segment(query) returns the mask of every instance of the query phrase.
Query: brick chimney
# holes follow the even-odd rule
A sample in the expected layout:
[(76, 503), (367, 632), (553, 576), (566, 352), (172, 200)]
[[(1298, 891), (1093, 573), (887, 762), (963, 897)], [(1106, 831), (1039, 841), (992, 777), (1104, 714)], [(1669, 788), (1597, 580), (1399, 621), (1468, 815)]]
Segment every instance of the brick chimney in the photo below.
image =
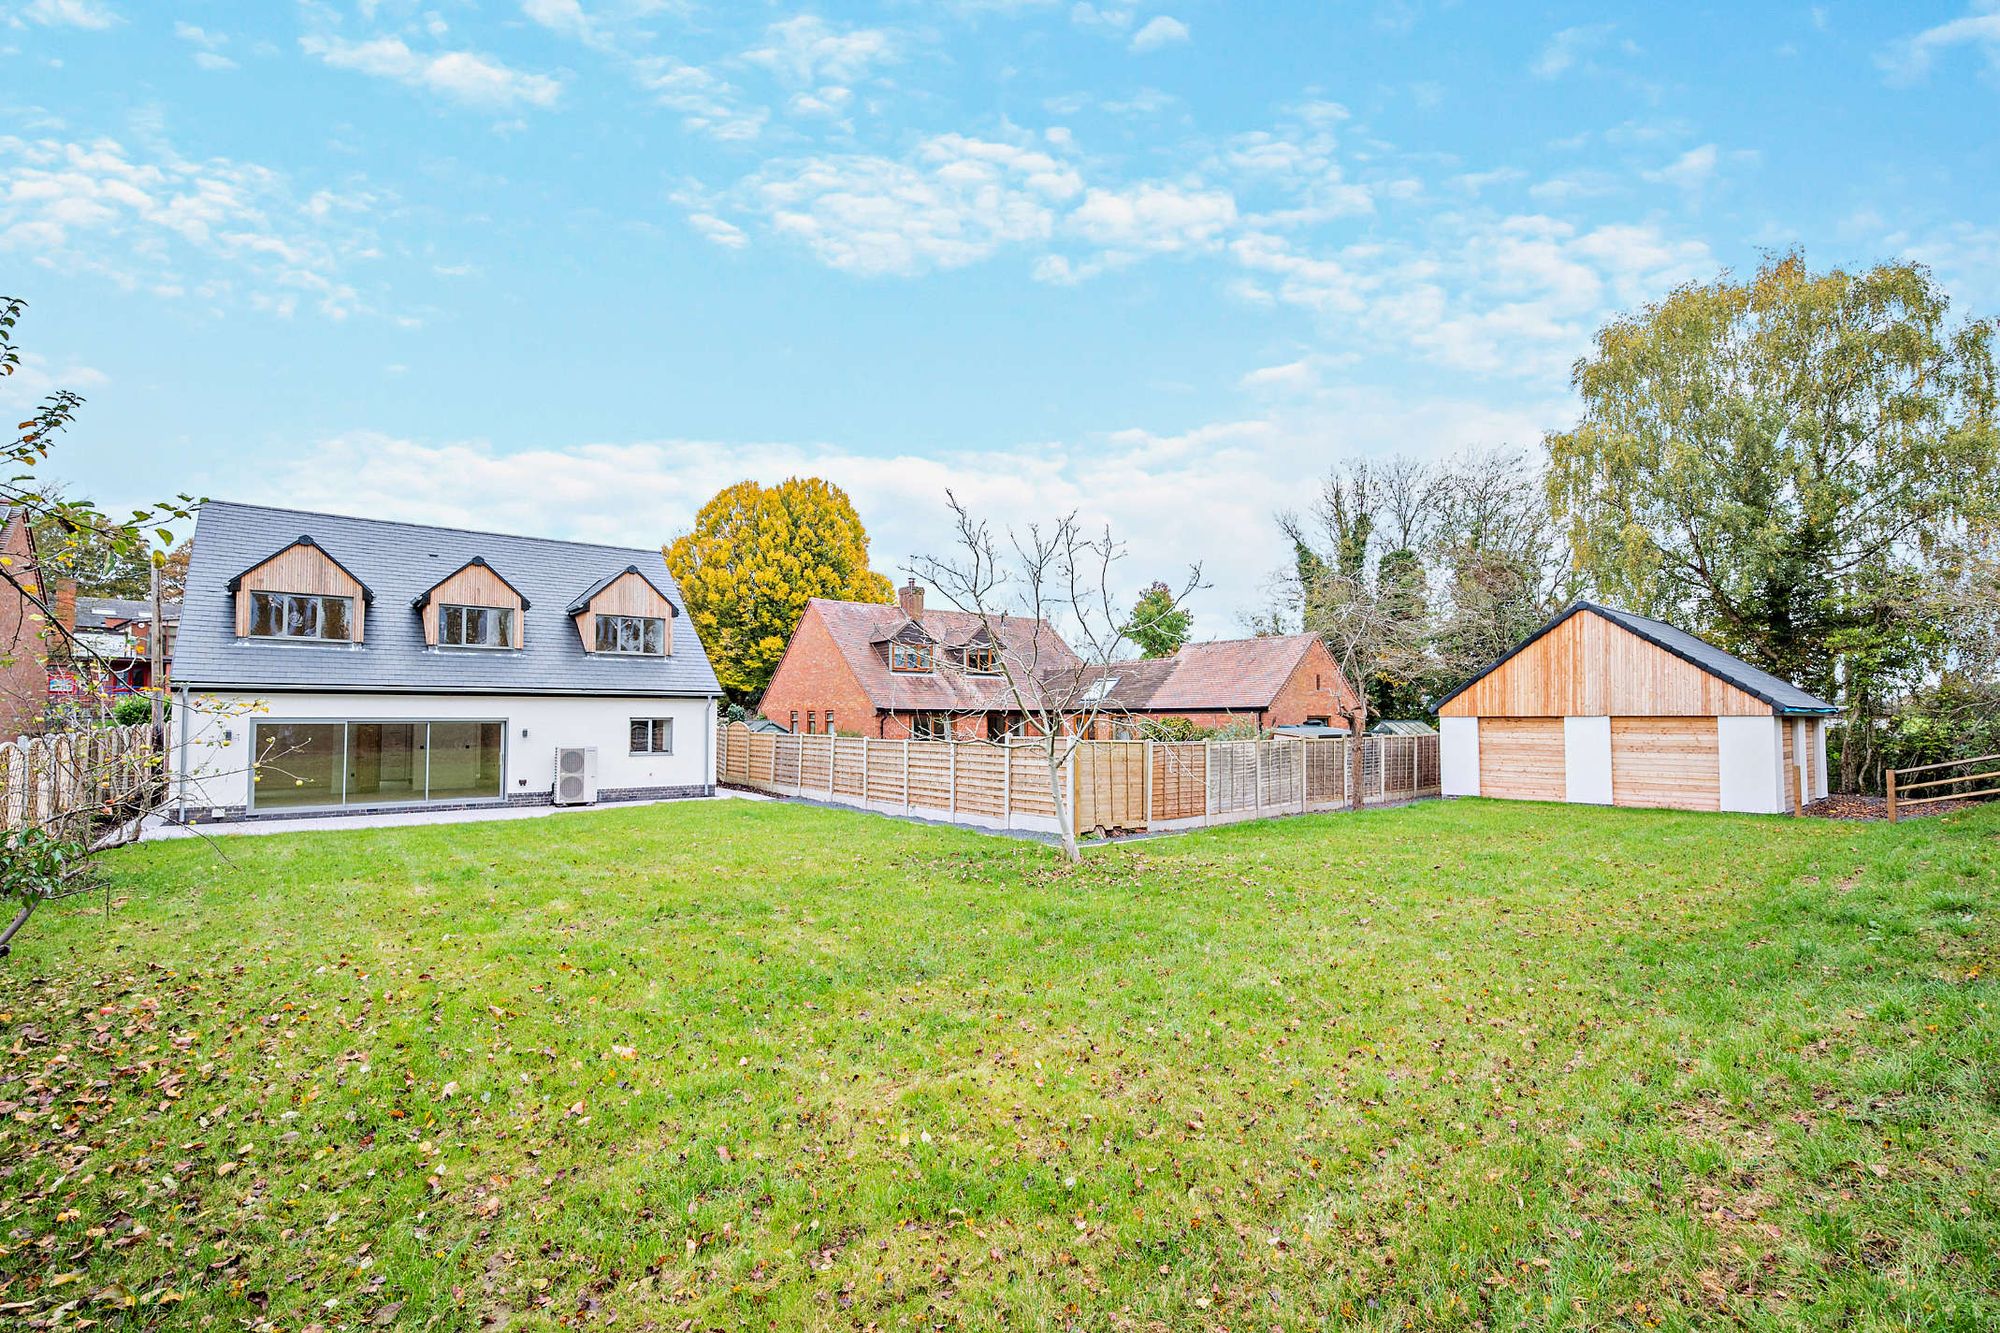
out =
[(925, 590), (912, 579), (899, 591), (898, 601), (903, 613), (912, 620), (920, 620), (924, 609)]
[(53, 610), (62, 629), (67, 634), (74, 634), (76, 626), (76, 603), (78, 590), (77, 581), (73, 578), (63, 578), (58, 581), (55, 591)]

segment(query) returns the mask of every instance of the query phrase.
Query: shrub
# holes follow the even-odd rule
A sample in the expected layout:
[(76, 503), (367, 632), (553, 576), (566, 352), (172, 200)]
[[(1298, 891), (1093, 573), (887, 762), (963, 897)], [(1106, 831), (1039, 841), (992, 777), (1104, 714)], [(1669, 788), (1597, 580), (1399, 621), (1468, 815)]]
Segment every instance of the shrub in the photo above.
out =
[[(151, 717), (151, 695), (128, 695), (119, 699), (113, 706), (112, 717), (118, 726), (131, 726), (149, 722)], [(163, 719), (171, 709), (170, 701), (163, 701)]]

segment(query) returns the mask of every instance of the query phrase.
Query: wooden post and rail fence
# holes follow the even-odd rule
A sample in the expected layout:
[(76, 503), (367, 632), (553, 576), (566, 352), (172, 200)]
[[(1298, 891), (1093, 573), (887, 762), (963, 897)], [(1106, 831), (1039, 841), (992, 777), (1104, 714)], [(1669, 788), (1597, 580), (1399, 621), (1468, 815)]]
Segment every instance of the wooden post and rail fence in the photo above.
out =
[[(1138, 831), (1187, 827), (1436, 796), (1440, 790), (1438, 738), (1434, 735), (1313, 738), (1278, 736), (1256, 741), (1080, 741), (1062, 771), (1074, 832)], [(986, 827), (1058, 832), (1044, 749), (1039, 741), (901, 740), (762, 732), (734, 722), (717, 732), (717, 770), (719, 782), (778, 794)]]
[[(1887, 819), (1896, 823), (1903, 812), (1912, 808), (1954, 801), (2000, 796), (2000, 754), (1991, 754), (1887, 771), (1886, 778)], [(1911, 776), (1943, 774), (1943, 770), (1978, 767), (1980, 771), (1925, 777), (1915, 782), (1907, 781)], [(1964, 791), (1966, 784), (1987, 784)], [(1913, 798), (1910, 793), (1920, 791), (1930, 794)]]

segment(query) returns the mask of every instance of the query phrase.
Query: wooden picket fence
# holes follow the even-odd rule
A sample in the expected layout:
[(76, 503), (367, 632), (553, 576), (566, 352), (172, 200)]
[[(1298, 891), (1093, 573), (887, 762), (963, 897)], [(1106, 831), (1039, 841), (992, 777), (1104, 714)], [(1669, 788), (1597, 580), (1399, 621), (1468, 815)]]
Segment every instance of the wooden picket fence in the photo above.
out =
[(0, 834), (37, 826), (68, 836), (80, 836), (109, 812), (127, 818), (156, 804), (162, 784), (150, 727), (143, 725), (59, 732), (0, 744)]
[[(1044, 752), (1037, 741), (899, 740), (757, 732), (739, 722), (718, 729), (717, 770), (719, 782), (774, 793), (986, 827), (1058, 831)], [(1075, 832), (1163, 830), (1346, 807), (1354, 804), (1352, 739), (1279, 736), (1261, 740), (1180, 742), (1116, 740), (1080, 742), (1062, 773)], [(1372, 736), (1361, 739), (1360, 803), (1381, 804), (1440, 794), (1440, 774), (1437, 736)]]

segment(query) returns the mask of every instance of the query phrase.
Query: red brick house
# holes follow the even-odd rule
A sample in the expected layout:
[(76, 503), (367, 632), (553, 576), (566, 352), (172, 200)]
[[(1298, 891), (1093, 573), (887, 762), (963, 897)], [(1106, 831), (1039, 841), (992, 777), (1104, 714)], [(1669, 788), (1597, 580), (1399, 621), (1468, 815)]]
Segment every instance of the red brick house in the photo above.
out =
[[(0, 737), (9, 739), (38, 729), (47, 708), (49, 695), (49, 652), (51, 631), (39, 607), (12, 582), (0, 581)], [(7, 574), (40, 597), (37, 556), (26, 512), (16, 507), (7, 512), (0, 529), (0, 557), (7, 561)]]
[(1120, 662), (1103, 669), (1112, 683), (1106, 692), (1118, 715), (1106, 720), (1114, 733), (1130, 728), (1126, 718), (1183, 718), (1201, 728), (1217, 728), (1241, 722), (1263, 729), (1304, 724), (1349, 727), (1356, 696), (1319, 636), (1301, 634), (1187, 644), (1171, 657)]
[(1203, 728), (1244, 721), (1263, 727), (1313, 722), (1341, 725), (1354, 698), (1336, 664), (1315, 635), (1191, 644), (1172, 657), (1088, 667), (1046, 622), (1002, 624), (997, 645), (987, 641), (979, 617), (955, 611), (925, 610), (923, 589), (912, 584), (901, 589), (898, 604), (883, 605), (814, 599), (809, 604), (760, 703), (763, 716), (798, 734), (838, 733), (890, 737), (993, 739), (1023, 726), (1001, 665), (1018, 681), (1081, 672), (1106, 681), (1107, 711), (1096, 729), (1106, 737), (1127, 730), (1132, 719), (1182, 717)]
[(925, 609), (923, 589), (913, 584), (902, 589), (896, 604), (871, 604), (812, 598), (759, 705), (763, 716), (796, 733), (822, 734), (830, 732), (892, 738), (990, 738), (1004, 734), (1013, 718), (1013, 700), (1002, 665), (1019, 680), (1085, 670), (1083, 662), (1046, 622), (1016, 621), (999, 626), (1000, 644), (989, 642), (979, 617), (967, 613)]

